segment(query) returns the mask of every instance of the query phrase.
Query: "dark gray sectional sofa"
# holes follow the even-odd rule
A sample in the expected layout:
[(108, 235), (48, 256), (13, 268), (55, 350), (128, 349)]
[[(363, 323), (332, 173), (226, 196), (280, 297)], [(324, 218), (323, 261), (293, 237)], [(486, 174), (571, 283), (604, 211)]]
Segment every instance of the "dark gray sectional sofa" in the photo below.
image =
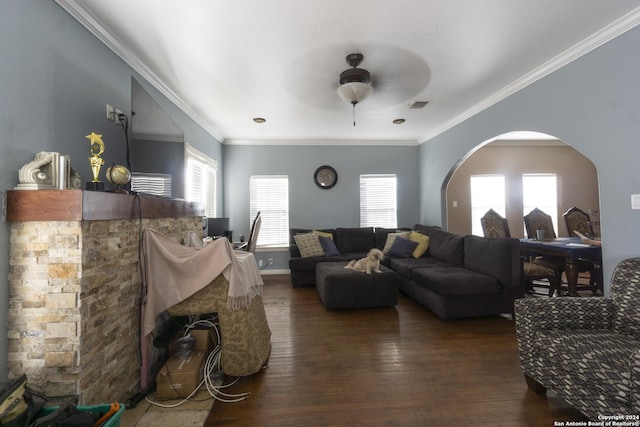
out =
[[(429, 236), (429, 247), (426, 253), (417, 259), (413, 257), (403, 258), (386, 257), (384, 264), (399, 275), (400, 290), (444, 320), (460, 318), (513, 313), (513, 300), (524, 295), (519, 243), (516, 238), (488, 238), (469, 235), (464, 236), (448, 232), (438, 227), (417, 224), (412, 230)], [(315, 285), (315, 268), (318, 263), (363, 258), (372, 247), (383, 249), (389, 233), (398, 231), (394, 229), (352, 228), (342, 228), (319, 230), (331, 234), (339, 255), (329, 257), (323, 256), (302, 257), (294, 239), (294, 235), (307, 233), (313, 230), (292, 228), (290, 232), (290, 265), (292, 286)]]

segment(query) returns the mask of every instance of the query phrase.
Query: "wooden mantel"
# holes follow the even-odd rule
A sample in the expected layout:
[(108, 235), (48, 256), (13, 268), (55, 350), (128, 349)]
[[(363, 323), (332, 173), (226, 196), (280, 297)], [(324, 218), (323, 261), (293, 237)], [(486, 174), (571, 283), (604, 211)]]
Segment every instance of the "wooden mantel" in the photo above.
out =
[(205, 216), (204, 205), (199, 203), (159, 197), (91, 191), (73, 190), (8, 190), (6, 194), (6, 222), (36, 221), (57, 221), (102, 220), (199, 216)]

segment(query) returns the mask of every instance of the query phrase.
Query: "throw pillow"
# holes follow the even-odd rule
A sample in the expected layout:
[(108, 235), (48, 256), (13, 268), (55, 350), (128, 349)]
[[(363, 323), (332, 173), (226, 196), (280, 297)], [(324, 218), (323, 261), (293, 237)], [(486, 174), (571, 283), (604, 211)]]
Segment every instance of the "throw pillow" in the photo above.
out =
[(317, 235), (329, 238), (332, 240), (333, 240), (333, 234), (329, 232), (325, 232), (316, 230), (313, 230), (313, 233), (316, 233)]
[(412, 231), (409, 235), (409, 240), (413, 241), (418, 243), (418, 244), (412, 255), (414, 258), (418, 258), (422, 256), (427, 250), (429, 246), (429, 236), (423, 234), (415, 231)]
[(406, 258), (410, 257), (418, 245), (418, 242), (417, 242), (397, 236), (394, 241), (394, 242), (389, 250), (388, 255), (392, 257), (402, 258)]
[(324, 256), (325, 254), (324, 250), (320, 242), (319, 237), (316, 233), (310, 233), (295, 235), (294, 239), (300, 251), (302, 257), (311, 257)]
[(321, 235), (320, 234), (319, 239), (320, 243), (324, 251), (324, 255), (328, 257), (336, 256), (340, 256), (340, 254), (332, 238)]
[(388, 254), (388, 252), (392, 246), (396, 238), (397, 237), (408, 238), (410, 233), (408, 231), (406, 232), (393, 232), (388, 234), (387, 237), (385, 244), (383, 248), (383, 252), (384, 254)]

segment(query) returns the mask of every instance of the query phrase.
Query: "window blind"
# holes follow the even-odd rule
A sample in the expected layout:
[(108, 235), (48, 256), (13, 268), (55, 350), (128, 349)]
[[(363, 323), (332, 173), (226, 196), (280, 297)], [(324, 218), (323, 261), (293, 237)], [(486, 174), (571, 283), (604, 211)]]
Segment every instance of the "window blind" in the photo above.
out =
[(258, 237), (257, 243), (257, 247), (279, 247), (288, 246), (289, 224), (289, 207), (288, 184), (288, 176), (284, 175), (260, 175), (250, 177), (250, 216), (249, 223), (250, 225), (259, 211), (261, 214), (261, 226)]
[(139, 172), (133, 172), (131, 175), (131, 191), (133, 192), (165, 197), (172, 197), (172, 176), (169, 174), (149, 173)]
[(185, 175), (186, 179), (185, 200), (203, 203), (205, 207), (205, 215), (208, 217), (216, 217), (217, 193), (216, 189), (217, 161), (204, 154), (187, 144), (185, 144)]
[(397, 179), (395, 174), (370, 174), (360, 176), (360, 223), (361, 227), (378, 227), (393, 228), (397, 227)]

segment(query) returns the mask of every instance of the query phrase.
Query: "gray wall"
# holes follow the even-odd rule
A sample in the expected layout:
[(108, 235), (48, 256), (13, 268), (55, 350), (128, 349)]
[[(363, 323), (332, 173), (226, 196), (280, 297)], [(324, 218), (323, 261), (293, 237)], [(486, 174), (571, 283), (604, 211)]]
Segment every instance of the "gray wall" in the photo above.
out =
[(640, 193), (640, 140), (640, 85), (637, 80), (640, 75), (640, 56), (636, 54), (640, 45), (640, 27), (636, 27), (608, 43), (440, 135), (420, 145), (421, 169), (421, 218), (424, 223), (446, 225), (446, 208), (442, 190), (450, 170), (471, 150), (484, 141), (507, 132), (519, 130), (537, 131), (555, 136), (578, 150), (595, 163), (599, 182), (605, 290), (615, 265), (622, 259), (640, 255), (640, 210), (631, 210), (630, 195)]
[(172, 197), (177, 198), (185, 198), (185, 175), (184, 170), (185, 144), (182, 142), (152, 141), (133, 139), (131, 146), (131, 163), (133, 172), (140, 172), (170, 174), (172, 179)]
[[(77, 169), (84, 179), (92, 178), (88, 160), (90, 144), (84, 136), (93, 131), (102, 135), (106, 146), (104, 156), (105, 166), (101, 172), (101, 180), (105, 181), (104, 172), (111, 162), (126, 164), (125, 141), (123, 130), (105, 118), (105, 104), (110, 104), (120, 109), (130, 117), (131, 91), (131, 76), (135, 77), (184, 131), (186, 141), (214, 158), (220, 159), (222, 149), (217, 141), (154, 89), (62, 9), (52, 1), (0, 0), (0, 106), (0, 189), (5, 190), (14, 188), (18, 182), (18, 171), (21, 166), (31, 161), (38, 151), (55, 151), (70, 155), (73, 167)], [(9, 226), (4, 221), (0, 226), (0, 317), (6, 320), (8, 304)], [(0, 328), (0, 381), (6, 380), (7, 337), (5, 328)]]
[[(224, 216), (230, 217), (230, 225), (236, 237), (241, 233), (247, 236), (250, 227), (249, 204), (249, 179), (251, 175), (275, 174), (289, 175), (290, 227), (313, 228), (359, 227), (359, 178), (360, 174), (383, 173), (397, 174), (398, 183), (398, 226), (413, 226), (418, 220), (420, 190), (418, 181), (419, 165), (418, 146), (385, 147), (381, 146), (323, 146), (281, 145), (223, 145), (224, 165)], [(334, 188), (327, 190), (320, 189), (314, 184), (313, 175), (317, 167), (326, 164), (334, 167), (338, 174), (338, 182)], [(270, 256), (275, 259), (273, 269), (288, 269), (288, 253)], [(266, 258), (266, 255), (258, 253), (257, 258)]]

